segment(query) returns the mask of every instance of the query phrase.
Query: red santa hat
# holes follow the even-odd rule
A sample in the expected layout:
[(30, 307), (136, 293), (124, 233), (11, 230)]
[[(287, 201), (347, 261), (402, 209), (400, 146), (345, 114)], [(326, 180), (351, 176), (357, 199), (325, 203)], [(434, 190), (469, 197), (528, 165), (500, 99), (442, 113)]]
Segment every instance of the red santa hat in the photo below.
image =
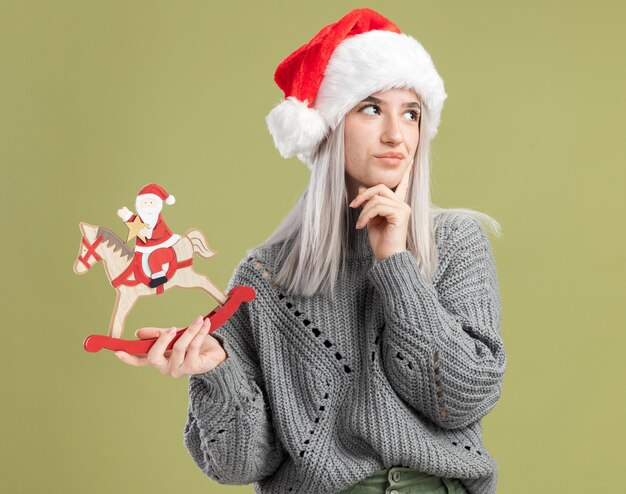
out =
[(148, 184), (142, 187), (137, 196), (137, 201), (146, 198), (160, 199), (161, 201), (165, 201), (166, 204), (171, 205), (175, 203), (175, 197), (167, 193), (163, 188), (157, 184), (151, 183), (153, 184)]
[(422, 100), (429, 123), (427, 134), (420, 137), (431, 140), (436, 134), (444, 101), (447, 97), (442, 79), (437, 72), (430, 56), (420, 43), (400, 30), (393, 22), (370, 8), (353, 9), (338, 21), (323, 28), (307, 43), (292, 53), (279, 64), (273, 76), (286, 97), (270, 111), (266, 118), (269, 131), (282, 157), (287, 158), (296, 155), (311, 167), (310, 156), (327, 135), (356, 104), (373, 93), (393, 88), (414, 88)]

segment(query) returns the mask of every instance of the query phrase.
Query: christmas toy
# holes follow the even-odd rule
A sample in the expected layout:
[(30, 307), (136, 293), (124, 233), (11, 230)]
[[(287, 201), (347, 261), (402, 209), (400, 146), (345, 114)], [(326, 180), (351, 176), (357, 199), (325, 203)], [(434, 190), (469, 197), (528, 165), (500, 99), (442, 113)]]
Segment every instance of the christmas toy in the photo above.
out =
[[(199, 288), (205, 290), (219, 305), (205, 317), (211, 320), (210, 334), (234, 314), (241, 303), (251, 301), (256, 296), (253, 288), (245, 286), (236, 286), (226, 295), (206, 276), (193, 270), (193, 253), (208, 259), (216, 254), (208, 245), (203, 233), (197, 229), (190, 229), (183, 235), (173, 233), (168, 227), (162, 217), (163, 202), (171, 206), (176, 200), (157, 184), (148, 184), (139, 191), (135, 206), (138, 213), (133, 213), (125, 207), (118, 210), (118, 215), (127, 225), (129, 232), (125, 242), (108, 228), (79, 222), (82, 235), (78, 256), (73, 267), (74, 272), (80, 275), (86, 273), (97, 261), (103, 261), (105, 272), (110, 283), (116, 290), (116, 300), (110, 321), (107, 335), (92, 335), (85, 339), (83, 347), (88, 351), (95, 352), (105, 348), (115, 351), (122, 350), (131, 354), (146, 354), (157, 338), (142, 340), (126, 340), (122, 338), (125, 320), (139, 297), (161, 294), (172, 287)], [(168, 346), (169, 350), (187, 328), (181, 328)], [(134, 251), (125, 243), (135, 238)]]

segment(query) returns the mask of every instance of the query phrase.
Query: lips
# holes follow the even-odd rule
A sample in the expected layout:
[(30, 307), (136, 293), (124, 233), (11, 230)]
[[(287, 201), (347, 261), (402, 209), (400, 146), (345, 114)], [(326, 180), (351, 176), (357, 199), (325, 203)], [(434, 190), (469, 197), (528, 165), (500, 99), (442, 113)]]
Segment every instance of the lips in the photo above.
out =
[(387, 152), (387, 153), (376, 155), (375, 156), (375, 157), (380, 158), (388, 158), (403, 159), (404, 157), (401, 153), (395, 152)]

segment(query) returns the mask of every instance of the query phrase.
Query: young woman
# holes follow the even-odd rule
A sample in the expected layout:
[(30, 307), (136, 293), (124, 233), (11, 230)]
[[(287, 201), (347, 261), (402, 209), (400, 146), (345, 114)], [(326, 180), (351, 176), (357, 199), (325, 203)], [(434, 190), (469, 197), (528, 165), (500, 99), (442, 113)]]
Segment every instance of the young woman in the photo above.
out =
[(248, 252), (235, 270), (227, 291), (238, 284), (252, 286), (258, 294), (212, 335), (200, 316), (169, 351), (164, 351), (174, 332), (145, 327), (136, 333), (142, 338), (160, 336), (146, 357), (119, 356), (126, 364), (154, 366), (171, 377), (189, 375), (189, 409), (183, 439), (195, 462), (207, 476), (222, 484), (253, 484), (257, 493), (495, 493), (498, 474), (497, 464), (482, 445), (481, 421), (500, 397), (506, 359), (500, 329), (499, 289), (491, 246), (480, 218), (498, 232), (498, 224), (487, 215), (466, 209), (441, 209), (431, 203), (429, 187), (430, 142), (436, 133), (446, 92), (428, 54), (415, 39), (402, 33), (392, 22), (370, 9), (356, 9), (324, 29), (280, 64), (274, 77), (286, 98), (268, 114), (267, 124), (282, 157), (296, 156), (311, 168), (311, 180), (300, 200), (277, 231), (263, 244)]

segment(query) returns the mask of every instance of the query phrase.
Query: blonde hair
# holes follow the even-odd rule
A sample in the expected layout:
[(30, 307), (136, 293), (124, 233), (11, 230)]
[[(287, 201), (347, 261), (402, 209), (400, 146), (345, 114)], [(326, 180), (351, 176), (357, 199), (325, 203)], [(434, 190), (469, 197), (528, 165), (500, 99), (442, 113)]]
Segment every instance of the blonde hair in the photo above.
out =
[[(306, 189), (294, 207), (280, 225), (262, 244), (248, 251), (248, 255), (254, 255), (254, 251), (282, 244), (280, 254), (286, 256), (283, 262), (275, 264), (277, 269), (273, 276), (273, 283), (281, 286), (291, 295), (308, 297), (320, 293), (334, 295), (336, 281), (343, 272), (348, 244), (348, 198), (345, 181), (344, 118), (319, 146), (312, 158), (312, 174)], [(407, 248), (416, 260), (420, 271), (427, 281), (431, 281), (438, 262), (434, 231), (434, 225), (441, 215), (454, 212), (466, 214), (484, 222), (494, 234), (500, 236), (500, 225), (496, 220), (484, 213), (466, 208), (441, 208), (431, 203), (430, 182), (430, 141), (420, 139), (416, 153), (407, 193), (407, 202), (412, 209), (407, 235)], [(424, 135), (428, 124), (426, 112), (422, 112), (420, 119), (420, 135)]]

